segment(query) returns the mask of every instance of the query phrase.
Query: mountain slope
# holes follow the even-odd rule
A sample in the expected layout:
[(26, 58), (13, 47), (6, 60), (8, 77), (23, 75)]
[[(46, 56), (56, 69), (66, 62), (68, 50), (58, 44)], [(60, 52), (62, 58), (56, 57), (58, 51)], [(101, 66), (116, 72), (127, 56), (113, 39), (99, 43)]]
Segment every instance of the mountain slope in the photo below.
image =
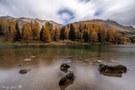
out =
[(63, 25), (57, 23), (53, 21), (50, 21), (38, 19), (36, 18), (37, 19), (23, 17), (17, 18), (16, 18), (9, 16), (4, 16), (0, 17), (0, 19), (6, 20), (10, 20), (17, 21), (19, 24), (21, 28), (22, 26), (23, 25), (27, 22), (34, 22), (38, 23), (41, 28), (43, 24), (44, 26), (46, 22), (51, 22), (49, 23), (53, 24), (54, 27), (61, 26)]
[(110, 20), (104, 20), (98, 19), (95, 19), (91, 20), (83, 21), (72, 23), (77, 25), (81, 23), (85, 24), (89, 24), (89, 23), (93, 24), (97, 24), (107, 28), (108, 29), (112, 29), (112, 28), (117, 31), (120, 32), (135, 32), (135, 28), (134, 28), (131, 26), (125, 26), (121, 25), (118, 23), (114, 21)]
[[(70, 24), (64, 26), (53, 21), (42, 20), (35, 18), (37, 19), (21, 17), (19, 18), (15, 18), (8, 16), (3, 16), (5, 17), (0, 17), (0, 35), (4, 37), (6, 41), (10, 39), (14, 42), (19, 41), (24, 41), (27, 43), (32, 40), (39, 40), (42, 42), (47, 42), (65, 40), (76, 41), (80, 42), (95, 43), (99, 43), (106, 44), (111, 43), (118, 44), (122, 44), (130, 42), (134, 43), (135, 41), (135, 29), (131, 26), (124, 26), (114, 21), (110, 20), (92, 19), (94, 20), (81, 21), (72, 23), (68, 23)], [(45, 26), (42, 28), (40, 27)], [(17, 22), (19, 23), (16, 23)], [(62, 27), (64, 28), (61, 28)]]
[[(86, 24), (91, 23), (100, 25), (105, 27), (109, 29), (113, 29), (112, 28), (117, 31), (122, 32), (135, 32), (135, 28), (134, 28), (131, 26), (124, 26), (114, 21), (110, 20), (106, 20), (96, 19), (92, 19), (94, 20), (81, 21), (73, 23), (74, 24), (79, 25), (81, 23)], [(37, 19), (22, 17), (18, 18), (14, 18), (9, 16), (2, 16), (4, 17), (0, 17), (0, 19), (8, 20), (12, 20), (17, 21), (20, 25), (21, 26), (26, 22), (35, 22), (39, 23), (40, 27), (41, 27), (43, 24), (44, 26), (47, 21), (48, 20), (43, 20), (39, 19), (35, 18)], [(62, 25), (57, 23), (53, 21), (49, 21), (49, 22), (53, 24), (54, 27), (60, 26), (61, 28)]]

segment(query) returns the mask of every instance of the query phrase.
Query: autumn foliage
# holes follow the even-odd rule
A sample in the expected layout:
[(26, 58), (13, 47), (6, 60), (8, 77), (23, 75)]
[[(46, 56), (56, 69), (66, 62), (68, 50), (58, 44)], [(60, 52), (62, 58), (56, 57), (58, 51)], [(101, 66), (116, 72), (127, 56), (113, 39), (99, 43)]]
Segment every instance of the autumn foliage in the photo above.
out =
[(44, 23), (44, 25), (41, 25), (37, 22), (36, 21), (26, 22), (24, 24), (20, 25), (21, 24), (17, 22), (19, 21), (8, 20), (0, 19), (0, 36), (4, 36), (6, 41), (8, 40), (12, 40), (14, 42), (20, 42), (22, 41), (27, 43), (27, 44), (32, 40), (39, 41), (45, 43), (49, 43), (53, 41), (67, 40), (71, 41), (84, 42), (91, 44), (98, 44), (96, 43), (105, 44), (112, 44), (110, 43), (117, 44), (122, 44), (127, 42), (131, 42), (134, 43), (135, 41), (134, 37), (128, 37), (124, 34), (115, 30), (116, 29), (112, 28), (109, 29), (104, 26), (94, 23), (77, 23), (79, 24), (74, 23), (63, 26), (54, 26), (52, 23), (48, 22)]

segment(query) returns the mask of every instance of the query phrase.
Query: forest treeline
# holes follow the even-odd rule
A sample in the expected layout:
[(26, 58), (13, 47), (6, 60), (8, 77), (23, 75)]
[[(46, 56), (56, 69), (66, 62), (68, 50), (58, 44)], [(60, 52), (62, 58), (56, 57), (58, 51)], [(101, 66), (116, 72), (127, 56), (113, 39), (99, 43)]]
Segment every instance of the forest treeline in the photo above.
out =
[(39, 41), (46, 43), (49, 43), (53, 41), (58, 41), (56, 42), (66, 40), (81, 42), (83, 43), (84, 42), (92, 44), (98, 44), (96, 43), (107, 44), (111, 44), (109, 43), (116, 44), (123, 44), (128, 42), (132, 42), (132, 44), (135, 40), (133, 37), (128, 37), (122, 33), (118, 32), (112, 28), (111, 29), (107, 29), (106, 27), (96, 24), (92, 23), (85, 24), (85, 23), (74, 24), (70, 24), (63, 26), (55, 26), (51, 23), (50, 22), (46, 22), (45, 25), (39, 25), (39, 23), (35, 21), (36, 22), (26, 22), (22, 25), (21, 25), (16, 21), (10, 20), (6, 20), (0, 19), (0, 36), (3, 36), (5, 41), (7, 41), (9, 40), (13, 42), (19, 42), (24, 41), (22, 42), (28, 43), (32, 40)]

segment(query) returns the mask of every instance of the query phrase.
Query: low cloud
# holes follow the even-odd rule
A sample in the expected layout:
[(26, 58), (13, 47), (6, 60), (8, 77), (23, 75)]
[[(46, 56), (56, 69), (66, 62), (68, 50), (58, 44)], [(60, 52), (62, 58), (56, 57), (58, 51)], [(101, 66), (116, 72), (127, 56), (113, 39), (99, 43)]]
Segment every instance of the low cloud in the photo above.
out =
[(74, 12), (73, 11), (66, 8), (62, 9), (61, 8), (58, 12), (58, 15), (60, 15), (62, 20), (63, 20), (63, 24), (67, 24), (68, 23), (73, 19), (75, 18)]
[(114, 20), (121, 24), (127, 25), (131, 25), (135, 26), (135, 1), (133, 0), (93, 0), (0, 0), (0, 16), (4, 16), (6, 15), (16, 17), (27, 17), (44, 19), (51, 20), (55, 21), (62, 24), (66, 24), (72, 22), (80, 21), (84, 20), (97, 19), (109, 19)]

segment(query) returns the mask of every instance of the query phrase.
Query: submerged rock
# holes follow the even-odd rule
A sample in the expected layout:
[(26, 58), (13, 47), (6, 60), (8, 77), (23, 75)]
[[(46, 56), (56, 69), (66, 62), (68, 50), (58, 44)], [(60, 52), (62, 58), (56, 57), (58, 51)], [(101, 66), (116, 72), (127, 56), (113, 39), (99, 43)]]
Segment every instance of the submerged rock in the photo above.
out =
[(71, 66), (65, 63), (64, 63), (60, 66), (60, 70), (66, 73), (67, 71), (68, 73), (68, 70), (70, 67)]
[(74, 58), (72, 56), (68, 56), (63, 59), (69, 59)]
[(29, 56), (29, 58), (34, 59), (37, 57), (35, 56)]
[(27, 58), (23, 60), (27, 62), (29, 62), (33, 60), (31, 58)]
[(98, 69), (101, 74), (109, 76), (116, 76), (121, 77), (123, 73), (126, 73), (127, 72), (127, 68), (125, 66), (121, 65), (110, 65), (100, 64), (99, 67), (99, 69)]
[(25, 74), (29, 71), (31, 70), (26, 69), (22, 69), (18, 72), (21, 74)]
[(34, 59), (36, 59), (36, 56), (29, 56), (29, 57), (24, 59), (24, 61), (29, 62), (33, 60)]
[(65, 76), (66, 77), (61, 78), (61, 80), (59, 82), (59, 87), (60, 85), (61, 90), (65, 90), (65, 88), (72, 84), (73, 84), (75, 77), (73, 73), (71, 71), (70, 73)]
[(20, 67), (23, 65), (19, 64), (19, 68)]

